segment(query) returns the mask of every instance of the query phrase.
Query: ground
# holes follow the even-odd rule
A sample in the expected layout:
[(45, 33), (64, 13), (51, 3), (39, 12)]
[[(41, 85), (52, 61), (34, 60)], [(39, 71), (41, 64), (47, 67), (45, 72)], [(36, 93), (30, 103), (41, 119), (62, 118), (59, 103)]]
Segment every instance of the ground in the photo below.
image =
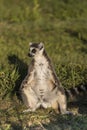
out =
[(23, 110), (26, 109), (20, 98), (19, 93), (19, 88), (22, 81), (27, 73), (28, 66), (31, 60), (27, 55), (28, 54), (29, 42), (44, 42), (45, 48), (47, 52), (50, 57), (53, 64), (56, 72), (63, 86), (68, 89), (69, 88), (77, 86), (81, 84), (87, 84), (87, 0), (80, 1), (82, 0), (75, 0), (75, 2), (72, 0), (60, 0), (62, 1), (54, 0), (56, 1), (48, 0), (43, 1), (39, 0), (34, 0), (30, 1), (26, 0), (25, 1), (21, 0), (10, 0), (6, 1), (2, 0), (0, 2), (0, 130), (19, 130), (23, 129), (24, 130), (45, 129), (49, 130), (53, 129), (58, 130), (87, 130), (87, 100), (86, 95), (82, 96), (80, 94), (80, 99), (73, 102), (68, 102), (68, 109), (72, 111), (75, 115), (60, 115), (56, 114), (53, 110), (49, 109), (45, 110), (44, 109), (40, 109), (33, 113), (23, 113)]

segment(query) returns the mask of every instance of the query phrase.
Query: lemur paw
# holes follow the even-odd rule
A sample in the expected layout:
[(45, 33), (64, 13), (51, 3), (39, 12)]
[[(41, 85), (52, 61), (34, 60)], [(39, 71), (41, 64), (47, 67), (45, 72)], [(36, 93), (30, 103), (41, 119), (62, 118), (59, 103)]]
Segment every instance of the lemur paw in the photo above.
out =
[(32, 112), (34, 112), (36, 110), (34, 109), (29, 108), (29, 109), (24, 110), (23, 113)]

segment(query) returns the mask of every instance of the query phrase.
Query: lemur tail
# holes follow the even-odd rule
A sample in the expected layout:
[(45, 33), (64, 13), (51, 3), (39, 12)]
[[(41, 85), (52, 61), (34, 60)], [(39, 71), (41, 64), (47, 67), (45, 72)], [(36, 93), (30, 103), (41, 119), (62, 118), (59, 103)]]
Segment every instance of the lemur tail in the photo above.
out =
[(65, 89), (65, 93), (67, 98), (70, 99), (72, 99), (77, 96), (81, 94), (83, 94), (87, 93), (87, 84), (85, 85), (80, 85), (76, 87), (68, 88), (70, 89)]

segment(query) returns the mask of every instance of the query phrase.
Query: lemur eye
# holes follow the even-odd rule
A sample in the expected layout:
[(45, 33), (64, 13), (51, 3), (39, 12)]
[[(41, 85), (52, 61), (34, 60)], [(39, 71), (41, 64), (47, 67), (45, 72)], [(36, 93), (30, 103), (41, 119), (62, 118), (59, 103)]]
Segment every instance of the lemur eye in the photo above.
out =
[(34, 49), (32, 49), (32, 53), (36, 53), (36, 50)]

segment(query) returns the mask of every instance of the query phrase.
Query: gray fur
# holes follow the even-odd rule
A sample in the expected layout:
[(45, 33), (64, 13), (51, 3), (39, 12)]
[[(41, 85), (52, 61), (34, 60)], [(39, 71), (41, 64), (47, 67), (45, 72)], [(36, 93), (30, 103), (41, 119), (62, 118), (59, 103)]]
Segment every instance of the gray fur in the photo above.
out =
[[(67, 106), (65, 93), (63, 88), (57, 77), (57, 76), (54, 70), (50, 60), (44, 48), (44, 45), (42, 43), (36, 44), (30, 43), (30, 56), (34, 57), (30, 65), (27, 76), (26, 76), (21, 85), (20, 89), (23, 101), (28, 108), (27, 112), (28, 111), (34, 111), (41, 106), (44, 108), (53, 107), (51, 108), (55, 109), (58, 113), (60, 109), (60, 112), (63, 114), (67, 113), (67, 109), (66, 111)], [(33, 50), (34, 49), (36, 50)]]

